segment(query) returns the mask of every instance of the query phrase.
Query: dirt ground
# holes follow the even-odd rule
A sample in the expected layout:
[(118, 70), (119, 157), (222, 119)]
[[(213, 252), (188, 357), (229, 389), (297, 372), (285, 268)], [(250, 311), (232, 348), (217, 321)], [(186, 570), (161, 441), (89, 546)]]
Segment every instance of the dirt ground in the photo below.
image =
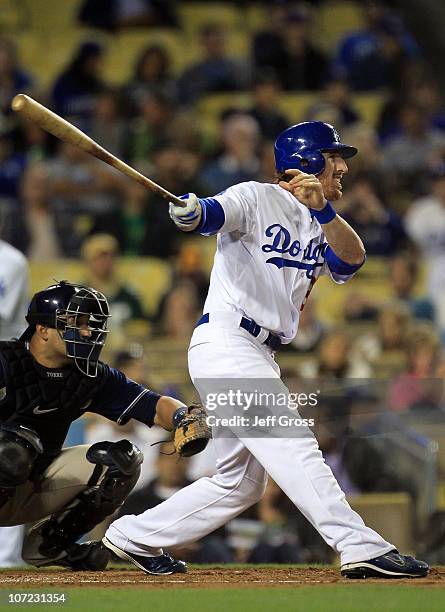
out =
[[(295, 567), (281, 568), (256, 568), (236, 569), (220, 567), (190, 569), (187, 574), (178, 574), (163, 577), (146, 575), (136, 570), (109, 569), (103, 572), (80, 572), (74, 573), (66, 570), (56, 571), (29, 571), (17, 570), (3, 571), (0, 575), (0, 588), (25, 587), (31, 588), (60, 586), (69, 587), (82, 587), (123, 588), (134, 585), (140, 588), (155, 589), (188, 587), (189, 588), (220, 588), (251, 586), (259, 587), (323, 585), (368, 583), (387, 583), (391, 581), (369, 579), (365, 581), (349, 580), (342, 578), (338, 570), (334, 568), (299, 568)], [(418, 587), (445, 587), (445, 568), (433, 568), (428, 577), (414, 580), (404, 579), (390, 582), (394, 584), (408, 584)]]

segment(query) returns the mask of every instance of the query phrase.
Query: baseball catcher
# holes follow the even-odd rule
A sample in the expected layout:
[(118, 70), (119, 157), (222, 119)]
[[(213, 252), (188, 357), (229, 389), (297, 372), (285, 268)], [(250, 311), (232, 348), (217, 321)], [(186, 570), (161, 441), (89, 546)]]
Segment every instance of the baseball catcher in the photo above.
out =
[[(62, 448), (71, 423), (87, 411), (100, 414), (122, 425), (133, 418), (151, 427), (154, 423), (174, 433), (174, 445), (179, 455), (189, 456), (204, 450), (211, 435), (205, 419), (205, 412), (199, 405), (185, 406), (175, 399), (160, 395), (125, 377), (123, 373), (98, 360), (108, 332), (109, 305), (105, 296), (92, 288), (63, 281), (34, 294), (26, 318), (29, 326), (19, 340), (0, 342), (0, 526), (31, 524), (24, 541), (22, 556), (25, 561), (38, 567), (56, 565), (76, 570), (101, 570), (107, 566), (109, 551), (99, 542), (77, 542), (81, 537), (120, 507), (137, 482), (143, 457), (141, 451), (128, 440)], [(159, 574), (186, 571), (185, 563), (173, 559), (167, 554), (151, 557), (151, 573)]]

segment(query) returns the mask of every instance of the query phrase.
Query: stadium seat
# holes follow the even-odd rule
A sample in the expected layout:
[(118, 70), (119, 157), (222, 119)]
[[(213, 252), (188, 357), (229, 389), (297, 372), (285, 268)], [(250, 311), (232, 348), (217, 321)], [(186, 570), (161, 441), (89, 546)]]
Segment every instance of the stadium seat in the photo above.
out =
[(380, 114), (385, 97), (381, 94), (368, 94), (355, 94), (353, 97), (353, 105), (357, 110), (365, 122), (366, 122), (373, 126), (377, 125)]
[(18, 45), (20, 61), (37, 79), (38, 85), (46, 88), (51, 86), (55, 79), (64, 69), (68, 65), (80, 43), (89, 40), (94, 40), (103, 43), (106, 49), (108, 39), (107, 35), (101, 31), (75, 28), (71, 28), (64, 31), (56, 30), (49, 32), (42, 31), (36, 32), (27, 31), (16, 35), (15, 39)]
[[(129, 258), (121, 258), (118, 269), (120, 277), (138, 292), (147, 311), (152, 313), (157, 305), (162, 294), (167, 290), (170, 280), (170, 266), (163, 261), (153, 258), (143, 258), (139, 259)], [(31, 262), (30, 282), (31, 286), (31, 294), (53, 283), (55, 278), (59, 280), (66, 279), (75, 282), (81, 282), (84, 275), (84, 267), (79, 261), (66, 259), (46, 262)]]
[(158, 44), (166, 48), (170, 55), (172, 60), (173, 73), (178, 75), (188, 60), (188, 53), (183, 34), (177, 31), (163, 28), (139, 28), (122, 30), (112, 37), (107, 49), (105, 72), (106, 79), (113, 84), (120, 85), (132, 77), (137, 59), (145, 48), (154, 44)]
[(307, 111), (309, 107), (314, 101), (317, 95), (309, 92), (300, 92), (298, 93), (283, 93), (280, 99), (280, 109), (285, 115), (289, 119), (290, 123), (297, 123), (306, 119)]
[(28, 12), (23, 0), (0, 0), (0, 31), (6, 33), (11, 34), (20, 31), (29, 26)]
[(348, 498), (348, 502), (354, 510), (360, 514), (366, 524), (387, 539), (406, 554), (414, 552), (414, 538), (412, 526), (412, 501), (408, 493), (377, 493), (363, 494), (353, 497)]
[(180, 19), (181, 28), (186, 31), (189, 35), (196, 35), (203, 26), (209, 23), (217, 23), (227, 28), (227, 31), (244, 27), (244, 17), (242, 11), (232, 4), (216, 2), (196, 3), (188, 3), (178, 3), (178, 12)]
[(76, 24), (76, 19), (82, 0), (21, 0), (21, 2), (26, 8), (26, 10), (29, 15), (29, 27), (35, 32), (39, 32), (52, 33), (68, 29), (72, 29)]
[(363, 11), (361, 7), (361, 3), (348, 0), (327, 0), (318, 7), (312, 26), (314, 33), (315, 40), (319, 42), (327, 52), (334, 52), (340, 40), (349, 32), (359, 29), (363, 26)]

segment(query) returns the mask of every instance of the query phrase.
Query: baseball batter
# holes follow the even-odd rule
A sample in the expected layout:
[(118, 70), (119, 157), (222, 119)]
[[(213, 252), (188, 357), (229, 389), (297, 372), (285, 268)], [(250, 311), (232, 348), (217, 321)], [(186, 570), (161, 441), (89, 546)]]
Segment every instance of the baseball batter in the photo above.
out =
[[(281, 374), (273, 355), (282, 343), (289, 343), (297, 331), (300, 312), (315, 280), (321, 275), (329, 275), (336, 283), (343, 284), (364, 264), (364, 247), (358, 235), (335, 211), (333, 205), (342, 195), (342, 178), (348, 169), (345, 160), (357, 154), (357, 148), (343, 144), (334, 128), (322, 122), (306, 122), (290, 127), (279, 135), (275, 144), (275, 156), (278, 179), (276, 183), (247, 182), (232, 187), (212, 198), (198, 199), (193, 193), (183, 197), (186, 208), (170, 204), (170, 216), (181, 231), (217, 236), (217, 250), (204, 312), (192, 336), (189, 352), (190, 375), (202, 398), (205, 394), (203, 379), (227, 380), (236, 378), (277, 379)], [(428, 565), (411, 557), (400, 555), (393, 545), (365, 525), (361, 518), (348, 504), (330, 469), (325, 463), (314, 436), (308, 429), (306, 435), (293, 438), (219, 437), (216, 430), (214, 444), (218, 458), (217, 473), (211, 478), (203, 478), (186, 487), (158, 506), (138, 516), (125, 516), (112, 523), (104, 539), (104, 544), (143, 570), (150, 556), (160, 555), (164, 547), (186, 545), (203, 537), (239, 514), (263, 497), (268, 473), (340, 556), (342, 574), (349, 577), (419, 577), (428, 574)]]

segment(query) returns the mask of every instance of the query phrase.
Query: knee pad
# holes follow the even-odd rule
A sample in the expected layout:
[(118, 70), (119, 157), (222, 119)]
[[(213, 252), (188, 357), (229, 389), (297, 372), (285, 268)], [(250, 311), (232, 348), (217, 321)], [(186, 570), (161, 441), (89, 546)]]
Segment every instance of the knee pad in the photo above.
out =
[(144, 458), (142, 451), (138, 447), (127, 440), (121, 440), (114, 443), (106, 441), (93, 444), (88, 450), (86, 456), (89, 461), (94, 464), (106, 466), (116, 472), (119, 472), (127, 476), (134, 474), (142, 463)]
[(43, 447), (37, 434), (32, 430), (20, 425), (4, 424), (0, 424), (0, 488), (14, 488), (26, 482), (30, 476), (37, 456), (43, 452)]

